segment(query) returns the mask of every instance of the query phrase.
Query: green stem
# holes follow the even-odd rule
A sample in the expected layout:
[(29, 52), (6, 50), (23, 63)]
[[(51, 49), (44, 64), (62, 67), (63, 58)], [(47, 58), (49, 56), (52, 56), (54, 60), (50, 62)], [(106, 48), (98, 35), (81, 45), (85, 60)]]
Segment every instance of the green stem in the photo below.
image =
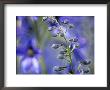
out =
[[(71, 67), (73, 68), (72, 60), (71, 51), (68, 45), (67, 47), (67, 52), (69, 56), (70, 62)], [(68, 44), (67, 40), (64, 35), (64, 39), (66, 42), (66, 44)], [(74, 71), (72, 69), (71, 74), (74, 74)]]
[[(72, 68), (73, 68), (74, 64), (73, 66), (72, 61), (71, 51), (68, 45), (67, 46), (67, 52), (69, 56), (70, 62), (69, 62)], [(68, 43), (68, 42), (65, 36), (63, 36), (63, 37), (66, 42), (67, 45)], [(71, 74), (74, 74), (74, 71), (72, 69)], [(61, 30), (62, 32), (62, 29)]]
[[(69, 52), (70, 64), (72, 68), (73, 69), (72, 59), (71, 52), (70, 48), (68, 46)], [(74, 74), (74, 72), (72, 69), (71, 73)]]
[[(36, 35), (36, 42), (38, 42), (36, 47), (41, 48), (39, 49), (43, 50), (43, 46), (42, 45), (43, 40), (40, 36), (42, 35), (40, 35), (38, 25), (42, 24), (40, 23), (41, 24), (37, 23), (41, 21), (40, 19), (38, 22), (33, 22), (32, 24), (34, 28), (34, 31)], [(40, 64), (42, 68), (42, 72), (43, 74), (47, 74), (47, 70), (45, 62), (43, 55), (40, 59)], [(42, 39), (42, 40), (41, 41), (41, 39)]]

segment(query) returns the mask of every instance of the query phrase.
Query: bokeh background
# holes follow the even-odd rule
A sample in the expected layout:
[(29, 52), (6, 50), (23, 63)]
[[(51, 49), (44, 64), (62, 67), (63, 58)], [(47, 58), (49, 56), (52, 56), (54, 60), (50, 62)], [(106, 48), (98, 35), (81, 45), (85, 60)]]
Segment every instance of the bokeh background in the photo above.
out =
[[(51, 34), (48, 30), (48, 25), (42, 21), (43, 16), (16, 16), (16, 67), (16, 73), (19, 74), (57, 74), (53, 71), (53, 67), (56, 66), (61, 66), (65, 64), (66, 63), (64, 60), (60, 60), (56, 58), (58, 54), (59, 49), (57, 50), (55, 50), (50, 46), (54, 43), (64, 42), (63, 41), (61, 38), (52, 37), (52, 32)], [(78, 61), (83, 60), (81, 59), (86, 59), (91, 61), (91, 63), (88, 67), (90, 68), (90, 70), (89, 74), (94, 74), (94, 16), (55, 16), (58, 21), (61, 22), (66, 19), (75, 26), (72, 30), (68, 31), (67, 37), (76, 37), (78, 38), (78, 42), (80, 46), (80, 48), (76, 51), (74, 52), (73, 57), (73, 63), (77, 68), (78, 66)], [(34, 51), (34, 55), (33, 57), (35, 58), (30, 58), (27, 53), (33, 53), (33, 52), (29, 51), (29, 49), (32, 49), (32, 47)], [(66, 74), (67, 70), (66, 70), (61, 74)]]

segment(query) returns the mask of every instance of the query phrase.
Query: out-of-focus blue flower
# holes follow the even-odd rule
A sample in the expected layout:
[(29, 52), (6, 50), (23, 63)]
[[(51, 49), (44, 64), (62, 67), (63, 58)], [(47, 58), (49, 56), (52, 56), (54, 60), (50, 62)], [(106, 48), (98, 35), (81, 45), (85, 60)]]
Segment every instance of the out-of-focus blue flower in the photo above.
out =
[(30, 17), (32, 21), (37, 21), (38, 20), (38, 16), (32, 16)]
[(16, 19), (17, 17), (17, 22), (16, 31), (17, 35), (16, 33), (17, 37), (21, 38), (24, 37), (25, 34), (25, 38), (27, 36), (28, 37), (33, 36), (31, 34), (33, 33), (33, 29), (31, 24), (30, 23), (29, 18), (25, 16), (17, 16)]
[(33, 44), (32, 40), (30, 41), (26, 41), (29, 43), (25, 44), (28, 46), (23, 47), (22, 45), (17, 47), (16, 52), (17, 56), (22, 56), (21, 61), (20, 59), (21, 64), (20, 62), (21, 69), (21, 73), (33, 73), (31, 74), (36, 73), (40, 73), (39, 69), (40, 65), (39, 63), (39, 59), (41, 55), (41, 50), (36, 47), (33, 45), (31, 44)]
[[(29, 20), (30, 20), (29, 17), (23, 16), (18, 16), (16, 17), (17, 21), (17, 25), (16, 27), (17, 35), (16, 33), (17, 37), (17, 41), (16, 52), (17, 56), (20, 60), (20, 73), (25, 73), (23, 74), (29, 73), (33, 73), (31, 74), (36, 73), (40, 73), (39, 66), (40, 68), (39, 59), (41, 55), (41, 53), (40, 49), (37, 48), (37, 44), (33, 29), (31, 24)], [(33, 20), (37, 20), (37, 17), (33, 17), (32, 16)]]
[(24, 41), (27, 43), (21, 43), (16, 47), (16, 51), (17, 55), (23, 54), (27, 54), (25, 53), (29, 50), (27, 49), (32, 49), (34, 53), (39, 54), (41, 52), (39, 48), (38, 50), (36, 45), (35, 47), (36, 43), (35, 45), (34, 42), (35, 44), (34, 39), (28, 40), (30, 39)]
[(26, 58), (25, 56), (21, 62), (21, 73), (25, 73), (24, 74), (28, 73), (35, 74), (33, 73), (38, 74), (40, 73), (39, 68), (40, 67), (38, 58), (34, 57), (36, 56), (32, 57), (27, 56)]

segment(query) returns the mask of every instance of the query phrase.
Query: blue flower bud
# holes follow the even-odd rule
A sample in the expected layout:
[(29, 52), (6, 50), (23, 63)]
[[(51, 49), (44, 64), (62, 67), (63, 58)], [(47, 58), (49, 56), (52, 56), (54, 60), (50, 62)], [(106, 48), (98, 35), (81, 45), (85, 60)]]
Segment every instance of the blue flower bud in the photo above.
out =
[(64, 33), (60, 33), (58, 34), (62, 37), (64, 37)]
[(81, 61), (81, 62), (83, 65), (87, 65), (91, 63), (91, 61), (83, 60), (85, 61)]
[(78, 40), (78, 38), (75, 38), (74, 37), (73, 42), (77, 42)]
[(55, 71), (59, 71), (59, 66), (54, 66), (53, 69)]
[(86, 67), (82, 67), (84, 68), (81, 68), (79, 72), (82, 74), (86, 74), (90, 72), (90, 68)]
[(59, 35), (56, 33), (52, 33), (51, 36), (53, 37), (57, 37)]
[(75, 44), (75, 48), (79, 48), (79, 44), (77, 44), (79, 43)]
[(90, 72), (90, 68), (87, 68), (83, 70), (83, 73), (86, 74)]
[(62, 46), (64, 46), (64, 43), (59, 44)]
[(68, 25), (69, 29), (75, 28), (74, 27), (74, 25), (72, 24), (70, 24)]
[(74, 38), (68, 40), (71, 42), (77, 42), (78, 40), (78, 38), (76, 38), (72, 39)]
[(52, 27), (48, 27), (48, 31), (52, 31), (54, 29)]
[(65, 66), (54, 66), (53, 69), (54, 71), (58, 72), (63, 70), (67, 67)]
[(71, 42), (73, 41), (73, 38), (68, 40)]
[(61, 51), (58, 53), (62, 54), (66, 54), (67, 51)]
[(53, 44), (51, 47), (55, 49), (59, 48), (61, 45), (59, 44)]
[(51, 26), (57, 26), (58, 24), (57, 20), (55, 19), (51, 19), (50, 17), (50, 21), (49, 19), (47, 23)]
[(44, 16), (46, 17), (43, 17), (42, 21), (46, 21), (48, 17)]
[(52, 31), (56, 29), (56, 26), (50, 26), (52, 27), (48, 27), (48, 31)]
[(62, 54), (60, 54), (56, 57), (59, 59), (65, 59), (65, 56)]
[(73, 48), (73, 44), (70, 44), (69, 47), (71, 51)]
[(64, 24), (68, 24), (69, 22), (66, 18), (63, 22)]

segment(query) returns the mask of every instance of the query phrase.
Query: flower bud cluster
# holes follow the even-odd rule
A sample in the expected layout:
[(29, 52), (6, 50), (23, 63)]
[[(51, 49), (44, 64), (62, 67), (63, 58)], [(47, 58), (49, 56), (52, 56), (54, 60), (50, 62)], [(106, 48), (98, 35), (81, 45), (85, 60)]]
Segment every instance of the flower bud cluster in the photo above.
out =
[[(60, 21), (53, 16), (46, 16), (44, 17), (43, 17), (42, 21), (46, 23), (48, 26), (48, 31), (51, 33), (55, 33), (51, 36), (55, 37), (59, 37), (64, 39), (64, 43), (58, 44), (53, 43), (51, 47), (54, 49), (58, 49), (61, 48), (57, 57), (59, 59), (63, 60), (67, 60), (70, 65), (68, 66), (70, 67), (72, 67), (70, 71), (70, 68), (69, 71), (68, 69), (69, 73), (74, 73), (73, 66), (75, 66), (71, 64), (73, 64), (72, 62), (73, 58), (72, 56), (74, 52), (74, 49), (79, 49), (80, 47), (79, 43), (78, 42), (78, 38), (76, 37), (67, 38), (66, 35), (69, 30), (73, 30), (75, 28), (74, 24), (70, 23), (68, 20), (68, 19), (63, 20), (65, 21)], [(82, 75), (82, 73), (84, 74), (89, 72), (90, 71), (89, 68), (87, 70), (87, 65), (88, 65), (92, 62), (90, 61), (82, 60), (84, 61), (81, 61), (79, 65), (78, 70)], [(65, 66), (57, 66), (53, 67), (53, 70), (57, 72), (65, 70), (65, 68), (69, 67), (67, 66), (69, 65)], [(63, 44), (66, 43), (66, 46)]]

